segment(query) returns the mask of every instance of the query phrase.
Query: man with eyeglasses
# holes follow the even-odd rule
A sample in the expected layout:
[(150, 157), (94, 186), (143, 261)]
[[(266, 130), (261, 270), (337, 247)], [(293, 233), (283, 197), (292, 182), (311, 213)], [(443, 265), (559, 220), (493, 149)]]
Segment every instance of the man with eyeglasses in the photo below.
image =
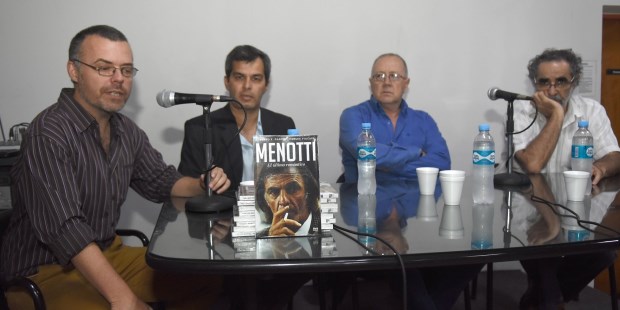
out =
[[(204, 178), (182, 177), (174, 167), (165, 164), (160, 153), (152, 147), (145, 132), (127, 117), (119, 113), (130, 96), (134, 76), (138, 71), (133, 64), (132, 50), (125, 36), (113, 27), (100, 25), (87, 28), (75, 35), (70, 44), (67, 70), (74, 87), (62, 89), (57, 102), (40, 113), (31, 123), (21, 147), (21, 156), (11, 171), (12, 185), (12, 219), (4, 235), (0, 257), (2, 275), (9, 279), (18, 276), (27, 276), (39, 286), (48, 309), (150, 309), (146, 303), (164, 301), (177, 309), (202, 309), (215, 302), (221, 290), (221, 278), (164, 273), (151, 269), (145, 262), (146, 247), (125, 247), (120, 237), (114, 233), (129, 186), (151, 201), (164, 201), (172, 197), (191, 197), (205, 192)], [(6, 295), (11, 309), (28, 309), (33, 303), (24, 291), (9, 291)], [(211, 170), (210, 188), (220, 194), (231, 184), (223, 171), (219, 168)]]
[[(295, 123), (291, 117), (261, 107), (261, 101), (269, 86), (271, 67), (271, 62), (269, 56), (261, 50), (249, 45), (240, 45), (231, 50), (226, 58), (224, 84), (231, 97), (240, 102), (243, 108), (231, 103), (211, 113), (214, 140), (212, 146), (212, 153), (215, 165), (222, 167), (231, 180), (231, 190), (236, 190), (241, 182), (254, 180), (253, 159), (253, 135), (286, 135), (288, 129), (295, 129)], [(205, 170), (204, 127), (204, 119), (202, 115), (191, 119), (185, 123), (185, 134), (181, 154), (179, 170), (183, 175), (192, 176), (199, 176)], [(244, 108), (247, 115), (244, 127), (240, 128), (244, 121)]]
[[(582, 59), (570, 49), (547, 49), (532, 59), (528, 65), (529, 77), (536, 91), (533, 95), (533, 99), (529, 104), (525, 102), (515, 104), (514, 111), (515, 130), (526, 129), (533, 121), (538, 108), (538, 115), (531, 127), (522, 133), (514, 136), (516, 171), (521, 170), (526, 173), (560, 172), (572, 169), (570, 164), (572, 137), (577, 129), (577, 124), (580, 119), (589, 120), (589, 128), (594, 137), (594, 163), (592, 169), (592, 182), (594, 186), (603, 178), (617, 174), (620, 170), (620, 149), (604, 107), (594, 100), (580, 96), (574, 92), (582, 76)], [(520, 308), (558, 309), (565, 302), (577, 299), (580, 291), (599, 273), (613, 263), (616, 252), (603, 252), (544, 259), (525, 260), (521, 262), (528, 275), (528, 289), (522, 297), (520, 304)]]
[[(395, 180), (417, 180), (416, 167), (436, 167), (441, 170), (450, 169), (451, 162), (447, 145), (434, 120), (428, 113), (410, 108), (403, 96), (410, 82), (406, 63), (402, 57), (393, 53), (381, 54), (374, 62), (369, 79), (372, 95), (369, 100), (343, 110), (340, 119), (340, 134), (339, 141), (342, 152), (342, 161), (344, 168), (344, 181), (348, 183), (357, 181), (357, 138), (361, 131), (361, 124), (366, 122), (371, 123), (371, 129), (376, 140), (377, 150), (377, 165), (376, 176), (377, 182)], [(450, 309), (466, 285), (481, 269), (483, 265), (461, 265), (427, 268), (411, 268), (407, 270), (409, 309)], [(399, 277), (399, 274), (382, 272), (367, 272), (374, 277), (384, 277), (387, 282)]]
[(592, 173), (592, 183), (596, 184), (603, 178), (620, 173), (620, 149), (604, 107), (594, 100), (580, 96), (574, 92), (580, 81), (582, 70), (581, 58), (569, 49), (548, 49), (531, 60), (528, 65), (529, 77), (536, 91), (530, 104), (515, 104), (514, 109), (515, 130), (525, 129), (532, 121), (536, 112), (534, 105), (538, 110), (538, 117), (529, 129), (522, 133), (514, 136), (515, 152), (514, 156), (518, 165), (514, 165), (515, 169), (528, 173), (559, 172), (572, 169), (570, 165), (572, 137), (577, 129), (577, 124), (580, 119), (589, 120), (589, 129), (594, 137), (595, 152)]
[(342, 161), (344, 168), (344, 182), (357, 182), (357, 138), (361, 131), (361, 124), (366, 122), (371, 123), (371, 128), (377, 144), (377, 160), (376, 177), (377, 181), (398, 179), (409, 180), (417, 178), (416, 167), (436, 167), (442, 170), (449, 169), (451, 164), (450, 157), (447, 145), (436, 123), (430, 115), (424, 111), (412, 109), (403, 98), (409, 84), (408, 72), (406, 63), (398, 54), (388, 53), (379, 56), (374, 62), (369, 80), (372, 94), (371, 98), (364, 102), (346, 109), (341, 113), (339, 144), (342, 151)]

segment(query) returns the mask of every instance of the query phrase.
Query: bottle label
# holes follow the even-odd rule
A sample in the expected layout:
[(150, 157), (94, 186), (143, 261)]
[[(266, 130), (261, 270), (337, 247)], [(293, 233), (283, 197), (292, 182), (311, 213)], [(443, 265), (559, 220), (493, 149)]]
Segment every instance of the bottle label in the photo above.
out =
[(359, 147), (357, 148), (358, 156), (358, 160), (376, 160), (376, 147), (364, 146), (363, 147)]
[(571, 154), (572, 158), (587, 159), (592, 159), (593, 157), (593, 152), (594, 150), (592, 145), (573, 145)]
[(473, 153), (473, 164), (478, 165), (494, 165), (495, 163), (495, 151), (493, 150), (474, 150)]

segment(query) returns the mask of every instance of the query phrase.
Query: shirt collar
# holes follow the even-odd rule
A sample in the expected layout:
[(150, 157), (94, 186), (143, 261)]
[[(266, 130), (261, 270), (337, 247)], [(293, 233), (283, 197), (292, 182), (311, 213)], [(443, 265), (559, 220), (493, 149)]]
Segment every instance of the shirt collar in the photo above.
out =
[(261, 118), (261, 109), (259, 109), (258, 119), (257, 124), (257, 130), (256, 134), (259, 135), (263, 135), (262, 121)]
[[(385, 115), (385, 113), (382, 107), (379, 102), (375, 97), (371, 95), (370, 102), (372, 103), (372, 107), (375, 111), (376, 113), (380, 113)], [(407, 115), (409, 108), (408, 110), (408, 105), (405, 99), (401, 99), (400, 107), (400, 111), (399, 114), (405, 116)]]
[(571, 96), (568, 103), (568, 107), (565, 116), (563, 124), (563, 128), (575, 122), (577, 122), (581, 119), (582, 119), (584, 115), (584, 111), (582, 109), (582, 105), (577, 104), (578, 98), (572, 95)]
[[(85, 131), (91, 126), (97, 125), (96, 121), (93, 116), (88, 113), (74, 98), (75, 88), (63, 88), (59, 97), (58, 102), (61, 108), (69, 114), (71, 119), (75, 121), (75, 127), (81, 132)], [(110, 119), (111, 128), (114, 128), (120, 135), (124, 132), (121, 119), (118, 113), (113, 113)]]

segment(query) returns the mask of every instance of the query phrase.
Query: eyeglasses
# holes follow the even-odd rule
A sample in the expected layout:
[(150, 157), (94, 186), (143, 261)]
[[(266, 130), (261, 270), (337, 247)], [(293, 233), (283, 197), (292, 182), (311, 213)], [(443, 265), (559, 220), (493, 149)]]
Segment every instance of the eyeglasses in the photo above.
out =
[(557, 89), (564, 89), (570, 86), (573, 82), (575, 77), (569, 80), (563, 77), (559, 77), (555, 82), (556, 83), (551, 83), (549, 79), (544, 78), (546, 79), (535, 80), (534, 82), (537, 88), (540, 89), (549, 89), (553, 86)]
[(85, 63), (77, 59), (73, 59), (72, 61), (77, 62), (84, 65), (97, 71), (100, 76), (109, 77), (113, 76), (118, 68), (124, 77), (131, 78), (135, 76), (139, 70), (133, 66), (129, 65), (118, 67), (113, 66), (109, 65), (98, 67)]
[(371, 75), (370, 79), (373, 81), (378, 82), (384, 82), (388, 77), (390, 81), (394, 82), (404, 80), (408, 77), (405, 77), (407, 76), (397, 73), (394, 72), (385, 74), (387, 73), (380, 72), (382, 73), (376, 73), (372, 75)]

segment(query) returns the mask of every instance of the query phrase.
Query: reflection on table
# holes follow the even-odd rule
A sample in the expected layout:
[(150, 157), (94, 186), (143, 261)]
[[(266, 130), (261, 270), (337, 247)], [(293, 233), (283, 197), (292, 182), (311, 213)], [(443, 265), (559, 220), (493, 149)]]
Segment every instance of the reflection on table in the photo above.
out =
[[(335, 185), (340, 193), (340, 208), (336, 216), (336, 225), (352, 231), (372, 233), (390, 244), (391, 248), (374, 238), (326, 230), (320, 235), (308, 237), (258, 239), (252, 238), (230, 238), (231, 214), (210, 215), (185, 212), (183, 200), (173, 200), (164, 204), (153, 234), (147, 255), (147, 261), (155, 268), (183, 271), (212, 273), (328, 271), (396, 269), (396, 261), (392, 255), (394, 250), (401, 254), (406, 265), (419, 267), (441, 265), (506, 261), (616, 248), (620, 245), (618, 238), (619, 223), (609, 220), (609, 205), (619, 205), (620, 177), (605, 180), (581, 203), (567, 202), (564, 182), (561, 174), (531, 175), (532, 186), (516, 191), (495, 190), (494, 205), (473, 205), (471, 182), (465, 182), (459, 206), (445, 206), (441, 195), (441, 185), (437, 184), (435, 195), (430, 196), (420, 195), (417, 182), (394, 181), (378, 184), (375, 197), (358, 197), (355, 183)], [(596, 223), (602, 222), (614, 230), (597, 227), (593, 224), (579, 225), (575, 219), (561, 216), (570, 212), (559, 207), (553, 203), (566, 206), (581, 218)], [(532, 195), (541, 199), (533, 202)]]

